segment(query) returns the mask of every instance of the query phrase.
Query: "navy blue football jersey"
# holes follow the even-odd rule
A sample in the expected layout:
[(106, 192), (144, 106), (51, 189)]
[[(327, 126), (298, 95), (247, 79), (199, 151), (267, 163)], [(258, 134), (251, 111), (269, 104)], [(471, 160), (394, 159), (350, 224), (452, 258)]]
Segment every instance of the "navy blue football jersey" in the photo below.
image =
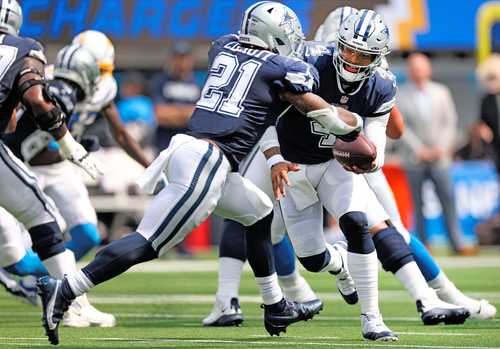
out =
[[(18, 119), (15, 132), (4, 136), (4, 141), (18, 158), (24, 161), (29, 161), (48, 146), (53, 139), (51, 135), (44, 131), (40, 130), (34, 120), (33, 116), (27, 111), (20, 111), (18, 114)], [(75, 108), (77, 97), (77, 90), (62, 80), (53, 80), (48, 82), (48, 90), (52, 100), (54, 101), (64, 114), (67, 120), (72, 114)], [(59, 151), (56, 147), (53, 151)]]
[[(333, 105), (341, 107), (356, 113), (364, 118), (369, 118), (381, 116), (390, 112), (395, 103), (396, 85), (394, 76), (388, 71), (378, 68), (372, 76), (359, 83), (345, 85), (340, 78), (333, 63), (334, 48), (317, 43), (307, 43), (304, 52), (304, 60), (312, 65), (317, 69), (320, 79), (320, 86), (314, 92)], [(328, 161), (333, 158), (332, 149), (336, 137), (328, 132), (317, 122), (304, 117), (293, 105), (280, 119), (277, 126), (278, 136), (283, 156), (290, 161), (303, 164), (315, 164)]]
[(240, 45), (237, 35), (229, 35), (220, 38), (214, 42), (209, 52), (209, 72), (199, 101), (189, 123), (189, 133), (197, 137), (211, 139), (217, 143), (230, 161), (236, 171), (239, 162), (252, 150), (268, 126), (275, 124), (279, 114), (285, 110), (288, 104), (282, 103), (278, 95), (282, 91), (289, 91), (295, 93), (302, 93), (311, 92), (317, 81), (317, 74), (312, 66), (302, 61), (277, 55), (269, 51), (248, 48)]
[(0, 37), (0, 136), (2, 136), (9, 122), (12, 113), (19, 103), (19, 95), (15, 88), (15, 84), (22, 69), (24, 64), (23, 60), (27, 57), (32, 57), (37, 59), (45, 64), (46, 60), (41, 45), (37, 42), (28, 38), (23, 38), (6, 34), (1, 34)]

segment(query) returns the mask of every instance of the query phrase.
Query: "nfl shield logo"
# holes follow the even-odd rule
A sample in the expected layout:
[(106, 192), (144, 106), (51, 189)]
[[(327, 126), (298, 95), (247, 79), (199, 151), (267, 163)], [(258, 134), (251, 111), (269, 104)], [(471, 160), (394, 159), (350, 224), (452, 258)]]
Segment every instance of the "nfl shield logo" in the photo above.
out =
[(342, 104), (346, 104), (349, 98), (348, 96), (342, 96), (340, 100), (341, 105)]

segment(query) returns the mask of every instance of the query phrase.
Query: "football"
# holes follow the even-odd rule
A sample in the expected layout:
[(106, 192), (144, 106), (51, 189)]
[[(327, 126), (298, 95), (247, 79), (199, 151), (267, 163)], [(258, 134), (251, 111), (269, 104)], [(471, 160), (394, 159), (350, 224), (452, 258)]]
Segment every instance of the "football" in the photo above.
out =
[(376, 159), (377, 152), (374, 144), (361, 133), (357, 138), (357, 139), (351, 142), (345, 142), (338, 138), (336, 140), (333, 146), (333, 154), (336, 160), (342, 164), (348, 166), (356, 166), (363, 170), (368, 170), (371, 166), (372, 162)]

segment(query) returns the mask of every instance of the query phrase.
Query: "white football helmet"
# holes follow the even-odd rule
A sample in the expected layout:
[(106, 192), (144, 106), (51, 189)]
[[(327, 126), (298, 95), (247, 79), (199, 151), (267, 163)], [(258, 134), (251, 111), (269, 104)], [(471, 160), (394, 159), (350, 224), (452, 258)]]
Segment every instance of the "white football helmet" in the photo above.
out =
[(341, 23), (352, 14), (356, 13), (358, 10), (352, 7), (348, 6), (344, 6), (336, 9), (329, 14), (324, 21), (317, 33), (315, 37), (315, 41), (320, 41), (326, 43), (335, 43), (338, 37), (338, 33)]
[(92, 53), (96, 59), (102, 74), (110, 74), (113, 72), (114, 68), (115, 53), (113, 45), (110, 39), (106, 35), (101, 32), (93, 30), (88, 30), (79, 34), (73, 39), (72, 44), (80, 44)]
[(100, 74), (99, 68), (93, 55), (88, 49), (78, 44), (73, 44), (66, 46), (58, 52), (54, 66), (54, 78), (61, 78), (69, 81), (77, 85), (83, 93), (82, 100), (92, 97), (96, 89), (96, 85)]
[(0, 3), (0, 32), (4, 32), (12, 35), (17, 36), (22, 25), (23, 21), (23, 17), (22, 10), (20, 6), (16, 0), (2, 0)]
[(243, 44), (250, 45), (269, 50), (277, 54), (285, 56), (295, 56), (302, 49), (305, 36), (304, 36), (300, 22), (296, 14), (288, 7), (280, 3), (271, 1), (261, 1), (251, 6), (246, 10), (243, 18), (239, 35), (239, 42)]
[(342, 22), (338, 33), (337, 50), (333, 59), (336, 70), (345, 81), (350, 82), (360, 81), (370, 77), (381, 63), (383, 57), (389, 53), (389, 31), (379, 14), (371, 10), (363, 9), (356, 13), (352, 14)]

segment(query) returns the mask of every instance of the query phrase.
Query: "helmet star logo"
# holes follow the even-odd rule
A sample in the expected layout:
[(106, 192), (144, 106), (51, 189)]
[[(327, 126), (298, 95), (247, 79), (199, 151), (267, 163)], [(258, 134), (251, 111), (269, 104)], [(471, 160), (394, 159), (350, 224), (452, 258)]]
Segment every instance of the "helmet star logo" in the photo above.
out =
[(292, 33), (294, 30), (294, 23), (293, 19), (294, 19), (288, 11), (285, 11), (284, 15), (280, 23), (279, 24), (280, 27), (288, 27)]

